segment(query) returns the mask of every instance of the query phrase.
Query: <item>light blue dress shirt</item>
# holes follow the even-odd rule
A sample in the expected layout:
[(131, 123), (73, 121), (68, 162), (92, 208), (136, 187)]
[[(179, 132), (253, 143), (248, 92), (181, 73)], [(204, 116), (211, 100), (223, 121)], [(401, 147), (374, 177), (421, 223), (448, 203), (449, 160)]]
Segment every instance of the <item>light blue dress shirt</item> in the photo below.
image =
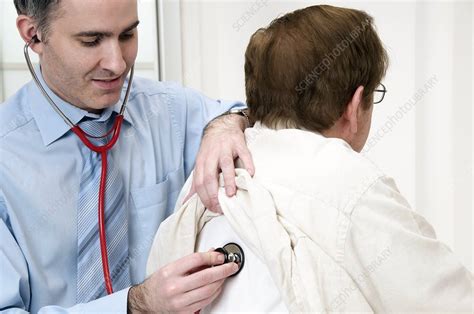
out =
[[(46, 101), (34, 83), (30, 82), (4, 103), (0, 105), (0, 313), (58, 313), (81, 312), (91, 313), (126, 312), (127, 289), (88, 303), (76, 305), (77, 259), (77, 208), (79, 187), (84, 159), (87, 149)], [(144, 281), (146, 261), (153, 238), (160, 222), (172, 212), (179, 191), (193, 168), (203, 129), (212, 118), (230, 109), (244, 107), (242, 103), (217, 101), (209, 99), (197, 92), (172, 83), (157, 82), (136, 77), (133, 83), (120, 138), (111, 153), (124, 178), (129, 219), (129, 263), (132, 285)], [(74, 123), (78, 123), (85, 115), (95, 116), (65, 102), (47, 89), (54, 101)], [(106, 119), (120, 111), (121, 101), (114, 107), (107, 109), (101, 114), (100, 119)], [(47, 88), (38, 69), (37, 71), (42, 82)]]

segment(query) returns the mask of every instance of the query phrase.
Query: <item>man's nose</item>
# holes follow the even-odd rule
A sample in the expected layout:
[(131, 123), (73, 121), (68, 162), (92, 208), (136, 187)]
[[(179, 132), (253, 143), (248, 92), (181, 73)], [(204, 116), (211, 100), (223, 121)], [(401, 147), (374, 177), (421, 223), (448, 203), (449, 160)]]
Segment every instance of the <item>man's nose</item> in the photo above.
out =
[(124, 59), (122, 48), (119, 42), (112, 39), (106, 46), (105, 50), (104, 48), (102, 59), (100, 64), (102, 69), (107, 70), (117, 75), (122, 75), (126, 68), (126, 63)]

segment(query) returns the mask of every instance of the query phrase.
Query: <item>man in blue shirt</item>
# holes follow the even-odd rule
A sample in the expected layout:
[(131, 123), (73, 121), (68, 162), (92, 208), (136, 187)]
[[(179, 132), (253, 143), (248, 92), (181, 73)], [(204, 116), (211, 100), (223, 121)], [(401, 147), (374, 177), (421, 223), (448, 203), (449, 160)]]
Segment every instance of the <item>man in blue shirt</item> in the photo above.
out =
[[(215, 117), (233, 108), (243, 108), (244, 104), (211, 100), (195, 91), (173, 84), (136, 78), (133, 83), (119, 141), (108, 154), (107, 199), (106, 219), (109, 262), (114, 293), (107, 295), (105, 287), (98, 243), (97, 203), (100, 168), (100, 157), (85, 146), (47, 102), (34, 82), (28, 83), (0, 107), (0, 312), (16, 312), (62, 313), (75, 312), (194, 312), (208, 304), (220, 293), (224, 280), (237, 270), (234, 264), (223, 264), (223, 254), (212, 252), (192, 254), (166, 266), (144, 281), (146, 257), (159, 223), (171, 213), (182, 185), (196, 164), (194, 187), (207, 207), (217, 210), (217, 173), (222, 168), (229, 196), (235, 191), (233, 159), (240, 156), (252, 173), (252, 162), (242, 132), (247, 122), (243, 116), (226, 115), (213, 120), (202, 137), (203, 128)], [(40, 67), (36, 68), (36, 74), (55, 104), (76, 124), (85, 129), (87, 125), (109, 129), (119, 111), (128, 82), (127, 76), (137, 56), (137, 5), (135, 0), (93, 1), (69, 0), (13, 0), (18, 11), (17, 28), (26, 43), (39, 38), (29, 46), (40, 57)]]

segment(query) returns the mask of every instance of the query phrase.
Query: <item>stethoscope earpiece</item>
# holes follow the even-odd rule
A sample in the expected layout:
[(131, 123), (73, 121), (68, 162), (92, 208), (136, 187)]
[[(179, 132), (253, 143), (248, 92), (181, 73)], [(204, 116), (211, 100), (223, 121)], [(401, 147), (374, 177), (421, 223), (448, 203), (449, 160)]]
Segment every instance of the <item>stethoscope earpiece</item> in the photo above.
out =
[(218, 248), (214, 250), (217, 252), (223, 253), (225, 258), (224, 263), (228, 263), (233, 262), (237, 264), (239, 268), (237, 272), (229, 277), (232, 277), (238, 274), (242, 269), (244, 265), (245, 260), (245, 256), (243, 250), (238, 244), (232, 242), (225, 245), (221, 248)]

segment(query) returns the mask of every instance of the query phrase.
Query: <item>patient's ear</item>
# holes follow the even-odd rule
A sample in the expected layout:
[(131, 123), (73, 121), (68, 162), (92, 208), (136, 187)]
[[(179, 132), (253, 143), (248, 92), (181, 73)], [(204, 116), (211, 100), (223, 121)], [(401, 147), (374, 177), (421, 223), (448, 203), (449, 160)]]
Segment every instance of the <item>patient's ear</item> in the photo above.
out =
[(363, 94), (364, 88), (363, 86), (359, 86), (354, 93), (352, 97), (348, 103), (346, 109), (343, 114), (344, 126), (344, 131), (345, 135), (350, 142), (355, 134), (357, 133), (358, 129), (358, 120), (360, 116), (358, 111), (362, 110)]

